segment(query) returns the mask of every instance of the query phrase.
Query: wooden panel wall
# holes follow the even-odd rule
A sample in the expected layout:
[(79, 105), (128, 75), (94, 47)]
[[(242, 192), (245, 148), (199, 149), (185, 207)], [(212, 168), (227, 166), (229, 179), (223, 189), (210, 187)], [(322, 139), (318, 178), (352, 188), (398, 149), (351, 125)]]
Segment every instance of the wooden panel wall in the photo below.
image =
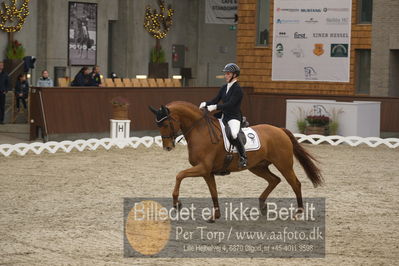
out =
[[(129, 115), (132, 130), (157, 130), (152, 113), (148, 109), (149, 104), (157, 108), (161, 105), (177, 100), (184, 100), (198, 105), (202, 101), (212, 99), (220, 88), (208, 87), (193, 87), (141, 88), (76, 87), (64, 88), (58, 87), (33, 88), (30, 95), (30, 137), (32, 141), (37, 138), (39, 127), (45, 135), (104, 132), (109, 132), (109, 120), (111, 116), (111, 106), (110, 102), (113, 97), (122, 96), (130, 102)], [(285, 128), (286, 104), (286, 99), (316, 99), (346, 101), (381, 101), (381, 131), (394, 132), (399, 132), (399, 98), (388, 97), (344, 96), (297, 94), (271, 93), (254, 93), (251, 88), (244, 88), (244, 97), (241, 108), (243, 115), (247, 117), (251, 125), (266, 123)]]
[[(38, 128), (40, 128), (45, 135), (60, 134), (92, 133), (97, 132), (109, 132), (111, 114), (112, 112), (111, 99), (117, 96), (124, 97), (130, 103), (129, 110), (129, 118), (131, 121), (131, 130), (157, 130), (154, 120), (153, 114), (149, 111), (148, 106), (151, 105), (157, 108), (170, 102), (180, 100), (187, 101), (197, 105), (204, 101), (212, 99), (217, 93), (220, 88), (212, 87), (135, 87), (133, 88), (127, 87), (46, 87), (44, 88), (34, 88), (31, 93), (31, 99), (30, 136), (31, 140), (37, 139)], [(248, 93), (252, 92), (252, 89), (244, 88), (244, 99), (242, 105), (242, 110), (244, 114), (250, 113), (248, 105), (249, 100)]]
[(258, 0), (240, 0), (238, 10), (239, 17), (237, 31), (237, 63), (242, 69), (242, 73), (240, 77), (240, 85), (247, 87), (253, 87), (256, 92), (281, 93), (319, 94), (326, 95), (354, 95), (356, 90), (355, 77), (355, 65), (356, 61), (355, 54), (355, 49), (371, 49), (371, 25), (363, 25), (357, 24), (357, 0), (352, 0), (352, 21), (351, 44), (350, 73), (350, 83), (328, 82), (274, 82), (271, 80), (272, 58), (273, 28), (273, 5), (274, 1), (270, 0), (270, 18), (269, 47), (264, 47), (256, 46), (257, 14), (257, 4)]

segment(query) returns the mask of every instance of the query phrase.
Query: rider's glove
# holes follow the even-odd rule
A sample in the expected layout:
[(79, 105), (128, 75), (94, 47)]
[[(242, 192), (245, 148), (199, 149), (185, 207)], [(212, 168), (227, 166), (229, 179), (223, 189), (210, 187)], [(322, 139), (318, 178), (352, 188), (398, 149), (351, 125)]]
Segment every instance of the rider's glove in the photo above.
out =
[(207, 105), (207, 109), (210, 113), (211, 112), (217, 109), (217, 105), (209, 105), (208, 107)]
[(206, 102), (202, 102), (199, 106), (200, 109), (206, 107)]

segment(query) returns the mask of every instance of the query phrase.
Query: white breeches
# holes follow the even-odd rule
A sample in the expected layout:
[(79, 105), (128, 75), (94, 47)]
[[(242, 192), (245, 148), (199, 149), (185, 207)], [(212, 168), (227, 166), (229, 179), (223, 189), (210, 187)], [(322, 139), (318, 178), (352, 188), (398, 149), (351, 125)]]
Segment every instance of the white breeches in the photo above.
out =
[(228, 121), (228, 124), (231, 130), (231, 132), (233, 139), (236, 139), (238, 135), (240, 128), (240, 121), (235, 119), (232, 119)]

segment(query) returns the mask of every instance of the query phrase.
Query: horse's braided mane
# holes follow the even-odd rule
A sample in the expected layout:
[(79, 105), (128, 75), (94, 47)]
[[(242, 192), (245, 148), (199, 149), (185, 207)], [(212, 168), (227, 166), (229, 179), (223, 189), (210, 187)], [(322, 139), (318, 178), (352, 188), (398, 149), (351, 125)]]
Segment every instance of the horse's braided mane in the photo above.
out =
[[(195, 105), (189, 102), (183, 101), (174, 101), (170, 103), (166, 106), (172, 108), (176, 106), (184, 106), (197, 113), (203, 115), (203, 112)], [(208, 113), (207, 112), (207, 117), (211, 118), (212, 120), (216, 120), (216, 118)]]
[(183, 101), (174, 101), (166, 105), (168, 106), (168, 107), (177, 105), (181, 105), (189, 107), (193, 109), (196, 109), (197, 107), (197, 106), (189, 102)]

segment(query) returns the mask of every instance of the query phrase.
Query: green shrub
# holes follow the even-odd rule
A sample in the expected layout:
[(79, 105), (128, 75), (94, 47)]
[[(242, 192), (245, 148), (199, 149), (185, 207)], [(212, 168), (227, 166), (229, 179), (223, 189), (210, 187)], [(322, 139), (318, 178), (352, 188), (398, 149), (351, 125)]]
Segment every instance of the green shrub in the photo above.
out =
[(298, 120), (297, 122), (297, 126), (300, 133), (303, 134), (305, 133), (306, 125), (307, 127), (307, 122), (304, 120)]
[(150, 62), (153, 63), (164, 63), (165, 61), (165, 53), (162, 48), (157, 49), (155, 46), (151, 51), (150, 58)]

